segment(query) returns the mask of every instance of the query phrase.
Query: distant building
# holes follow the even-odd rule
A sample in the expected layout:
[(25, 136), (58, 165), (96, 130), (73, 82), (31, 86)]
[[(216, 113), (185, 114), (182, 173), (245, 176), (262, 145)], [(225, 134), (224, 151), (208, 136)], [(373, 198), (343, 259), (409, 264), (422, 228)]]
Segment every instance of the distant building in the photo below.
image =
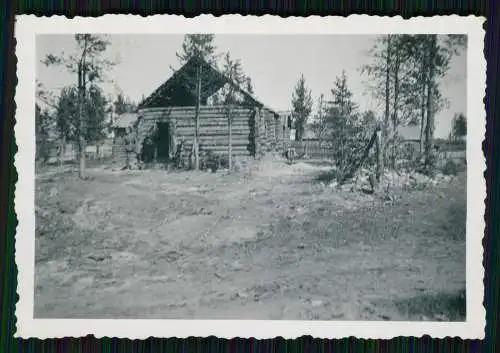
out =
[(319, 138), (316, 135), (315, 131), (314, 131), (311, 123), (307, 123), (305, 127), (304, 132), (302, 139), (305, 140), (315, 140)]
[(127, 128), (133, 128), (136, 123), (137, 123), (139, 116), (137, 113), (125, 113), (118, 115), (114, 122), (112, 124), (112, 129), (114, 133), (114, 137), (120, 136), (124, 136), (126, 133)]
[(136, 113), (125, 113), (118, 115), (112, 124), (111, 127), (113, 133), (112, 146), (112, 155), (115, 161), (121, 161), (126, 160), (125, 140), (124, 139), (129, 129), (134, 129), (137, 125), (140, 116)]

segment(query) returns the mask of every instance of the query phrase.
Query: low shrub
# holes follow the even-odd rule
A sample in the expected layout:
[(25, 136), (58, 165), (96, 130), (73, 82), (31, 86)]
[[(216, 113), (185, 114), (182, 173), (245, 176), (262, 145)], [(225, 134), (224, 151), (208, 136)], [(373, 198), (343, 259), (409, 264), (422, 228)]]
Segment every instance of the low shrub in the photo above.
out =
[(443, 174), (446, 175), (457, 175), (458, 171), (458, 165), (451, 159), (447, 159), (442, 169)]
[(339, 174), (336, 168), (332, 168), (332, 169), (320, 173), (317, 177), (317, 181), (322, 182), (326, 184), (328, 184), (339, 179)]
[(229, 158), (227, 154), (223, 154), (219, 156), (219, 164), (220, 168), (225, 169), (229, 168)]
[[(200, 170), (211, 170), (213, 173), (220, 169), (229, 169), (229, 161), (228, 154), (223, 154), (219, 155), (210, 150), (204, 150), (200, 155)], [(232, 162), (233, 169), (235, 167), (236, 163), (234, 156)]]
[(212, 172), (216, 172), (220, 165), (220, 157), (210, 150), (206, 150), (201, 153), (200, 154), (200, 169), (203, 170), (211, 170)]

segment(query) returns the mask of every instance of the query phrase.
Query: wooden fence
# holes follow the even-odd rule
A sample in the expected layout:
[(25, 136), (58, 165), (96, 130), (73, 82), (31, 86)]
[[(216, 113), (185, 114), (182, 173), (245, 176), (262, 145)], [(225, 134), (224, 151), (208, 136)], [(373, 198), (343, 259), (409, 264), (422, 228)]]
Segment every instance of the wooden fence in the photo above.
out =
[(308, 140), (296, 141), (291, 141), (287, 142), (288, 147), (293, 147), (298, 155), (305, 155), (309, 158), (314, 159), (333, 159), (334, 151), (332, 142), (326, 141), (321, 141), (313, 139), (306, 139)]
[[(60, 152), (61, 147), (59, 141), (50, 141), (43, 146), (43, 152), (38, 147), (37, 155), (37, 159), (40, 160), (44, 159), (43, 156), (47, 156), (45, 162), (48, 164), (54, 164), (62, 162), (67, 163), (77, 162), (78, 158), (78, 146), (74, 143), (66, 143), (63, 150), (63, 153)], [(85, 150), (87, 159), (92, 160), (109, 159), (112, 155), (112, 143), (111, 139), (105, 139), (99, 146), (95, 144), (87, 145)]]
[[(293, 147), (298, 155), (304, 155), (311, 159), (320, 159), (329, 160), (333, 159), (334, 153), (333, 143), (330, 141), (320, 141), (316, 139), (307, 139), (300, 141), (289, 141), (286, 143), (288, 147)], [(465, 148), (461, 150), (440, 150), (438, 157), (439, 161), (445, 161), (450, 159), (457, 163), (461, 163), (466, 157), (466, 153)]]

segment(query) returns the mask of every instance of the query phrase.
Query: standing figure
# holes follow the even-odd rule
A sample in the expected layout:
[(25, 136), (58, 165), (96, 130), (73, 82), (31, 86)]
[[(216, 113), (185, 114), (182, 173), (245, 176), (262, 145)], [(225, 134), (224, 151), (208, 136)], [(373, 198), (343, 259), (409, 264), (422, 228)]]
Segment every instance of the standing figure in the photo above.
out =
[(289, 163), (293, 163), (295, 158), (296, 152), (294, 147), (290, 146), (289, 146), (286, 152), (286, 157), (289, 162)]
[(137, 148), (136, 144), (135, 135), (133, 132), (131, 127), (128, 127), (126, 133), (124, 137), (125, 150), (126, 154), (126, 169), (133, 169), (133, 163), (134, 165), (137, 160), (136, 148)]
[(179, 169), (184, 167), (183, 153), (185, 141), (182, 138), (177, 145), (176, 151), (175, 154), (174, 161), (176, 168), (180, 168)]

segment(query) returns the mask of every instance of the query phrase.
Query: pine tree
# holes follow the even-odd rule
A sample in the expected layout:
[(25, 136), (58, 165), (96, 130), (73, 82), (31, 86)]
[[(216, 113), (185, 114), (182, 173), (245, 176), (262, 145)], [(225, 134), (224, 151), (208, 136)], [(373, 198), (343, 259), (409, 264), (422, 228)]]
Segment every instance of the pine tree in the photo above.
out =
[(325, 101), (322, 93), (318, 99), (317, 110), (314, 119), (311, 125), (315, 135), (320, 141), (321, 146), (321, 141), (327, 133), (328, 127), (328, 116), (325, 112)]
[(124, 113), (131, 113), (135, 111), (136, 110), (136, 106), (129, 98), (124, 96), (122, 93), (118, 93), (116, 99), (113, 103), (114, 110), (115, 114), (120, 115)]
[(466, 45), (466, 35), (453, 35), (439, 36), (434, 34), (423, 37), (422, 46), (425, 52), (424, 68), (426, 73), (427, 89), (426, 115), (424, 153), (425, 157), (425, 171), (432, 176), (435, 172), (436, 164), (436, 157), (434, 154), (434, 142), (435, 114), (439, 111), (441, 102), (438, 98), (441, 97), (439, 89), (440, 79), (444, 77), (449, 70), (452, 57), (458, 54), (459, 50)]
[(78, 127), (79, 165), (79, 175), (81, 179), (85, 179), (85, 149), (86, 143), (85, 136), (87, 128), (87, 119), (85, 105), (86, 97), (88, 88), (96, 84), (102, 80), (106, 71), (113, 63), (105, 59), (103, 55), (110, 43), (104, 36), (90, 34), (75, 34), (75, 40), (77, 44), (77, 54), (66, 56), (62, 54), (58, 56), (51, 54), (47, 55), (43, 63), (48, 66), (51, 65), (63, 65), (72, 73), (77, 73), (77, 85), (78, 95), (77, 99), (78, 111)]
[(382, 127), (382, 138), (381, 149), (383, 157), (379, 174), (383, 171), (387, 156), (386, 151), (394, 150), (398, 140), (396, 134), (398, 125), (421, 123), (421, 149), (425, 156), (427, 168), (433, 170), (433, 157), (434, 115), (447, 105), (447, 101), (441, 94), (439, 87), (439, 81), (448, 71), (451, 58), (465, 42), (464, 36), (410, 35), (387, 35), (378, 38), (370, 52), (372, 62), (361, 69), (369, 76), (368, 88), (377, 99), (385, 104), (385, 112)]
[(359, 120), (358, 106), (353, 100), (353, 95), (348, 86), (346, 73), (343, 71), (341, 76), (336, 78), (334, 85), (331, 91), (332, 97), (327, 112), (327, 117), (328, 123), (332, 132), (332, 136), (334, 143), (334, 156), (339, 171), (339, 175), (343, 174), (346, 168), (356, 157), (361, 146), (359, 145), (358, 136), (363, 130)]
[(239, 97), (237, 87), (243, 87), (244, 83), (246, 82), (246, 78), (243, 72), (241, 61), (239, 59), (233, 60), (229, 52), (224, 55), (223, 72), (226, 77), (236, 85), (228, 83), (221, 90), (221, 100), (224, 105), (232, 104), (236, 104), (240, 100)]
[[(215, 66), (217, 65), (215, 51), (215, 46), (213, 43), (215, 36), (214, 34), (185, 34), (182, 46), (182, 51), (176, 54), (182, 65), (191, 59), (195, 59), (196, 71), (195, 77), (184, 76), (182, 79), (185, 85), (188, 95), (194, 97), (195, 102), (194, 132), (192, 150), (193, 165), (194, 169), (199, 169), (200, 165), (199, 146), (199, 123), (200, 107), (203, 99), (205, 105), (208, 98), (205, 85), (206, 81), (209, 77), (210, 73), (204, 72), (203, 67), (203, 61)], [(174, 69), (173, 72), (179, 72)], [(145, 102), (143, 100), (141, 104)]]
[(176, 54), (182, 65), (191, 59), (191, 58), (199, 56), (200, 57), (211, 64), (216, 64), (216, 57), (215, 52), (216, 48), (213, 43), (215, 36), (214, 34), (186, 34), (183, 41), (182, 46), (182, 51)]
[(466, 137), (467, 133), (467, 123), (465, 115), (462, 113), (458, 113), (460, 114), (455, 114), (455, 115), (452, 122), (452, 136), (454, 140), (460, 139)]
[(35, 105), (35, 124), (36, 146), (36, 159), (42, 160), (42, 162), (46, 162), (49, 157), (50, 157), (49, 152), (50, 147), (49, 142), (52, 136), (52, 130), (54, 122), (53, 116), (49, 112), (47, 109), (42, 109), (37, 102)]
[[(80, 136), (79, 129), (79, 118), (80, 114), (78, 100), (78, 89), (74, 86), (69, 86), (62, 89), (57, 105), (56, 116), (56, 124), (60, 137), (66, 141), (70, 141), (77, 142)], [(89, 89), (87, 96), (85, 98), (83, 110), (86, 117), (87, 127), (83, 133), (83, 138), (87, 141), (95, 143), (100, 143), (105, 136), (105, 122), (108, 102), (104, 96), (103, 92), (97, 85), (92, 85)]]
[(92, 85), (89, 89), (84, 103), (85, 105), (85, 113), (87, 117), (87, 127), (85, 134), (86, 141), (88, 141), (99, 145), (106, 136), (106, 126), (107, 108), (108, 102), (104, 95), (104, 93), (97, 85)]
[(253, 95), (254, 93), (254, 91), (251, 79), (250, 77), (246, 77), (246, 85), (245, 87), (247, 92)]
[(312, 95), (311, 91), (307, 88), (305, 78), (303, 74), (302, 74), (297, 83), (295, 87), (294, 91), (292, 95), (292, 100), (293, 112), (295, 116), (296, 141), (297, 140), (301, 141), (303, 137), (305, 129), (305, 126), (310, 115), (312, 110)]
[(243, 72), (241, 61), (231, 59), (230, 53), (228, 51), (224, 58), (223, 71), (224, 75), (232, 82), (226, 84), (221, 90), (221, 97), (220, 99), (226, 108), (227, 119), (228, 123), (228, 156), (229, 170), (232, 170), (232, 122), (233, 118), (232, 109), (235, 104), (242, 103), (246, 99), (240, 93), (237, 88), (248, 82)]

